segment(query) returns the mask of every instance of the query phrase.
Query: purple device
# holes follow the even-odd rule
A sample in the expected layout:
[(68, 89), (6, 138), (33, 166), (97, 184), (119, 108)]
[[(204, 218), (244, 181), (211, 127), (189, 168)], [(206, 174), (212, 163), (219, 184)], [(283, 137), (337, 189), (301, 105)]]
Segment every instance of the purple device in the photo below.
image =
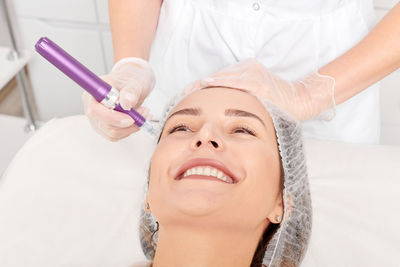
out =
[(46, 37), (41, 37), (35, 46), (36, 51), (56, 67), (82, 87), (96, 99), (107, 107), (127, 114), (134, 119), (136, 125), (147, 130), (149, 133), (154, 134), (152, 125), (134, 109), (128, 110), (124, 110), (120, 105), (118, 101), (119, 97), (119, 91), (114, 88), (84, 66), (55, 43)]

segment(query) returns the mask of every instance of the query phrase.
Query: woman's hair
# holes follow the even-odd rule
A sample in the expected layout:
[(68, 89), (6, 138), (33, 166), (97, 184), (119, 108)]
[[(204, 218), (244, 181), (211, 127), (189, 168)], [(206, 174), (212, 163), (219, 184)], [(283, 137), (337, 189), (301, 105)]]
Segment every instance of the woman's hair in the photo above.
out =
[(268, 243), (272, 237), (276, 232), (278, 230), (279, 226), (278, 224), (273, 224), (271, 223), (266, 229), (263, 234), (259, 242), (254, 254), (250, 267), (262, 267), (262, 264), (266, 248), (267, 248)]

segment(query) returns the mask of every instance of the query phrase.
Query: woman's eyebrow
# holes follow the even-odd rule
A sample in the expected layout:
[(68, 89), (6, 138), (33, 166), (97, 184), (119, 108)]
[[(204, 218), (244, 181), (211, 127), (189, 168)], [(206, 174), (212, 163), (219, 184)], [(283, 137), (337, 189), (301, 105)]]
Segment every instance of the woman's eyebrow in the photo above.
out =
[(260, 121), (264, 126), (265, 128), (265, 123), (263, 122), (261, 118), (254, 114), (247, 111), (240, 110), (236, 109), (226, 109), (225, 111), (225, 115), (228, 116), (234, 116), (245, 117), (249, 117), (254, 118)]
[[(254, 114), (247, 111), (240, 110), (236, 109), (226, 109), (225, 112), (225, 116), (230, 116), (245, 117), (249, 117), (254, 118), (260, 121), (264, 126), (265, 128), (265, 123), (263, 122), (261, 118)], [(180, 114), (187, 115), (200, 116), (202, 112), (203, 111), (199, 108), (186, 108), (175, 112), (169, 116), (167, 120), (166, 121), (170, 119), (172, 117)]]
[(201, 115), (202, 112), (200, 108), (186, 108), (175, 112), (169, 116), (167, 120), (174, 116), (179, 114), (188, 115), (192, 115), (197, 116)]

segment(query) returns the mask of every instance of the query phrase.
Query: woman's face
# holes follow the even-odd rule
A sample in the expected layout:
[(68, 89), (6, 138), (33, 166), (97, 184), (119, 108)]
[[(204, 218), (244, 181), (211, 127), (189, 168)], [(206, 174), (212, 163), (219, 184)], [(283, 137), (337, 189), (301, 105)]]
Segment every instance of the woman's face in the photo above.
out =
[[(210, 227), (221, 227), (225, 229), (231, 227), (235, 230), (261, 227), (266, 228), (268, 221), (278, 214), (283, 215), (282, 196), (280, 181), (280, 160), (275, 132), (272, 121), (266, 109), (255, 97), (243, 91), (223, 88), (208, 88), (191, 93), (173, 108), (166, 122), (158, 145), (152, 158), (147, 199), (152, 213), (161, 225), (206, 225)], [(202, 172), (198, 173), (200, 167)]]

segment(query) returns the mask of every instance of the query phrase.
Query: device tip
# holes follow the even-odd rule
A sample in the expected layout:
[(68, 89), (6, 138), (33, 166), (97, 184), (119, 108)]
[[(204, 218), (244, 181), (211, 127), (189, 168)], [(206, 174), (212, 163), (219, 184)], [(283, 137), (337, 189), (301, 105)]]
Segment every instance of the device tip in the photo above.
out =
[(143, 129), (147, 131), (150, 135), (155, 136), (156, 134), (155, 129), (152, 124), (151, 124), (147, 121), (145, 121), (141, 127)]

